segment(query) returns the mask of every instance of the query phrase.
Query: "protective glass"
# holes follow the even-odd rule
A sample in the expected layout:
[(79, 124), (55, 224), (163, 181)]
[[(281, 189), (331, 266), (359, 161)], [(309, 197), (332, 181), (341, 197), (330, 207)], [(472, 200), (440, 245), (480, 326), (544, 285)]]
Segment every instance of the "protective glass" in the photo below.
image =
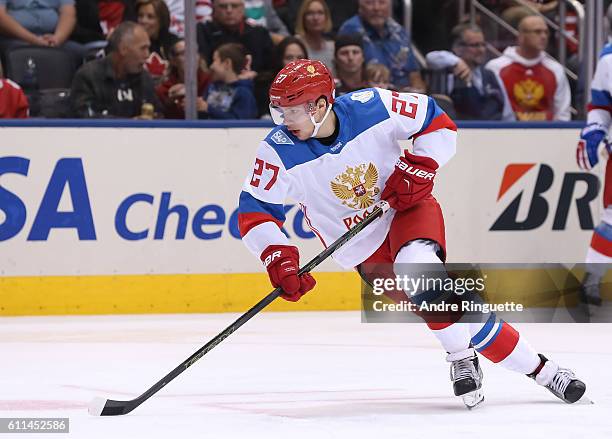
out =
[(309, 120), (313, 110), (313, 104), (303, 104), (289, 107), (283, 107), (270, 105), (270, 113), (275, 124), (278, 125), (285, 125), (288, 123), (301, 124)]

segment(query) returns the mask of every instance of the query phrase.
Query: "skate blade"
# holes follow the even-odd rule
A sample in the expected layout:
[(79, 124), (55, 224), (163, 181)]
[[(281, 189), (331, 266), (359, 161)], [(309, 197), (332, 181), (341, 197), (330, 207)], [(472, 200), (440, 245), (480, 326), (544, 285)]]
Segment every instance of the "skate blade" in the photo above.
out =
[(484, 400), (484, 394), (482, 389), (478, 389), (478, 390), (461, 395), (462, 399), (468, 410), (472, 410), (480, 405)]
[(582, 396), (579, 400), (572, 404), (573, 405), (594, 405), (595, 403), (595, 402), (586, 396)]

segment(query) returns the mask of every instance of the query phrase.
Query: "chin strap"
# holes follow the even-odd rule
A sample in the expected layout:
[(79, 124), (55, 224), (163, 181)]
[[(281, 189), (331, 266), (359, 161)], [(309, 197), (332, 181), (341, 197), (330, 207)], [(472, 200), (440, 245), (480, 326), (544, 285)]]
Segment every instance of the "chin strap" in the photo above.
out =
[(322, 119), (319, 123), (316, 122), (313, 116), (314, 115), (310, 115), (311, 122), (314, 124), (314, 130), (311, 136), (311, 137), (315, 137), (331, 111), (332, 107), (332, 104), (330, 103), (323, 118)]

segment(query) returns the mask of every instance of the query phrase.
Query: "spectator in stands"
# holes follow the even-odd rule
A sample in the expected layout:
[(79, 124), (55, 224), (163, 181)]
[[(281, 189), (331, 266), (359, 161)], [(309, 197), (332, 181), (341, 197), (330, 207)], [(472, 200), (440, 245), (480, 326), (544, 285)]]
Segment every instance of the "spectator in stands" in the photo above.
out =
[[(156, 93), (163, 107), (164, 115), (165, 119), (184, 119), (185, 97), (185, 43), (184, 39), (180, 39), (170, 48), (169, 55), (169, 66), (168, 73), (164, 81), (156, 87)], [(202, 96), (210, 82), (210, 74), (205, 71), (203, 63), (200, 58), (197, 73), (197, 95)]]
[(363, 47), (363, 40), (360, 34), (347, 34), (337, 37), (335, 45), (335, 62), (336, 74), (335, 83), (336, 95), (338, 96), (360, 89), (368, 87), (365, 77), (364, 52)]
[(153, 78), (155, 82), (159, 82), (166, 72), (168, 65), (168, 54), (171, 48), (178, 40), (177, 36), (169, 32), (170, 20), (169, 10), (163, 0), (137, 0), (136, 4), (137, 20), (146, 30), (151, 43), (149, 57), (146, 62), (145, 67)]
[[(333, 37), (337, 33), (341, 24), (357, 13), (357, 0), (326, 0), (331, 13), (332, 28), (331, 32)], [(290, 33), (296, 33), (297, 15), (303, 0), (272, 0), (279, 16), (284, 21)]]
[(362, 35), (366, 63), (374, 62), (386, 65), (391, 72), (392, 82), (398, 87), (406, 91), (425, 92), (426, 85), (421, 76), (418, 65), (412, 51), (410, 37), (404, 28), (391, 17), (391, 0), (359, 0), (358, 14), (348, 20), (340, 27), (339, 34), (358, 33)]
[(295, 29), (296, 34), (304, 43), (307, 49), (311, 59), (322, 61), (335, 75), (334, 68), (334, 42), (325, 36), (332, 30), (332, 22), (329, 8), (325, 0), (304, 0), (300, 7), (297, 18)]
[(286, 37), (279, 45), (274, 48), (273, 54), (272, 69), (261, 73), (255, 79), (255, 96), (257, 103), (259, 117), (269, 117), (269, 89), (274, 79), (280, 70), (286, 65), (293, 61), (300, 59), (309, 59), (309, 54), (302, 40), (295, 37)]
[[(185, 0), (164, 0), (170, 12), (170, 32), (182, 38), (185, 36), (185, 16), (184, 12)], [(195, 11), (196, 23), (205, 23), (212, 20), (212, 0), (195, 0)]]
[(208, 65), (212, 64), (213, 51), (222, 44), (232, 42), (242, 44), (252, 57), (251, 69), (258, 73), (270, 68), (273, 45), (269, 32), (265, 28), (258, 26), (253, 26), (245, 22), (244, 11), (244, 0), (214, 0), (213, 7), (213, 20), (204, 24), (198, 23), (197, 28), (197, 39), (200, 53)]
[(122, 22), (128, 20), (136, 21), (136, 16), (133, 0), (75, 0), (77, 22), (70, 39), (83, 44), (105, 41), (110, 33)]
[(367, 87), (375, 87), (390, 90), (395, 90), (395, 88), (390, 82), (390, 71), (385, 65), (376, 63), (371, 63), (366, 66), (365, 71), (365, 79), (367, 83)]
[(272, 40), (275, 45), (281, 42), (283, 38), (289, 36), (289, 33), (284, 23), (277, 14), (271, 0), (244, 0), (245, 4), (245, 16), (247, 23), (248, 23), (254, 26), (261, 26), (267, 29), (270, 33)]
[(503, 91), (493, 72), (484, 68), (486, 49), (484, 35), (480, 27), (476, 25), (462, 24), (455, 27), (451, 32), (453, 40), (452, 51), (435, 51), (427, 54), (427, 61), (430, 68), (437, 70), (452, 70), (452, 73), (448, 79), (446, 73), (441, 71), (446, 89), (438, 91), (451, 96), (457, 115), (460, 119), (497, 120), (501, 119), (504, 102)]
[(19, 85), (9, 79), (4, 79), (1, 64), (0, 65), (0, 119), (13, 118), (27, 118), (29, 114), (29, 108), (28, 101), (23, 91)]
[(539, 13), (553, 20), (558, 6), (558, 0), (522, 0), (519, 2), (515, 0), (507, 0), (503, 2), (506, 7), (501, 14), (501, 18), (512, 26), (516, 28), (522, 19), (527, 16)]
[(518, 46), (508, 47), (501, 56), (488, 62), (486, 68), (494, 72), (504, 92), (504, 99), (503, 120), (556, 120), (565, 121), (570, 120), (570, 90), (569, 83), (562, 66), (556, 61), (547, 56), (544, 50), (548, 45), (549, 30), (541, 16), (534, 15), (523, 18), (519, 24)]
[(14, 47), (22, 45), (29, 45), (59, 47), (81, 55), (83, 51), (82, 45), (68, 40), (76, 24), (76, 11), (73, 0), (49, 0), (41, 1), (19, 0), (0, 0), (0, 52), (5, 52)]
[(280, 44), (276, 46), (273, 58), (273, 66), (277, 73), (285, 66), (291, 62), (301, 59), (309, 59), (309, 52), (303, 41), (299, 38), (290, 36), (282, 40)]
[(92, 117), (144, 118), (143, 114), (148, 112), (151, 106), (159, 112), (161, 107), (155, 93), (153, 81), (150, 75), (144, 68), (145, 63), (149, 55), (150, 40), (144, 27), (136, 23), (130, 22), (122, 22), (109, 37), (108, 55), (104, 58), (91, 61), (82, 66), (77, 72), (72, 84), (71, 97), (73, 109), (77, 117)]
[(254, 119), (257, 115), (257, 107), (253, 92), (253, 81), (238, 78), (245, 67), (247, 62), (246, 50), (242, 45), (235, 43), (227, 43), (218, 47), (213, 54), (213, 61), (210, 67), (213, 82), (205, 92), (203, 98), (198, 98), (197, 107), (200, 118), (223, 119)]

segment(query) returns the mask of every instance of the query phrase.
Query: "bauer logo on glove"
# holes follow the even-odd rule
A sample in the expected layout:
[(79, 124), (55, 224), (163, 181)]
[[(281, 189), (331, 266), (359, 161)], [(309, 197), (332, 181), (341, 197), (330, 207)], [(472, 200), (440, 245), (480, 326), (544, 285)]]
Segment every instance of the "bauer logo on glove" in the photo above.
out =
[(380, 197), (389, 202), (392, 208), (401, 211), (408, 209), (431, 194), (438, 165), (432, 158), (414, 155), (405, 150), (404, 157), (399, 158), (395, 166), (395, 169), (387, 181), (384, 189)]
[(426, 171), (410, 165), (401, 160), (403, 158), (399, 158), (396, 164), (396, 167), (403, 171), (407, 174), (413, 175), (417, 177), (423, 178), (425, 180), (433, 180), (436, 174), (432, 172), (428, 172)]

